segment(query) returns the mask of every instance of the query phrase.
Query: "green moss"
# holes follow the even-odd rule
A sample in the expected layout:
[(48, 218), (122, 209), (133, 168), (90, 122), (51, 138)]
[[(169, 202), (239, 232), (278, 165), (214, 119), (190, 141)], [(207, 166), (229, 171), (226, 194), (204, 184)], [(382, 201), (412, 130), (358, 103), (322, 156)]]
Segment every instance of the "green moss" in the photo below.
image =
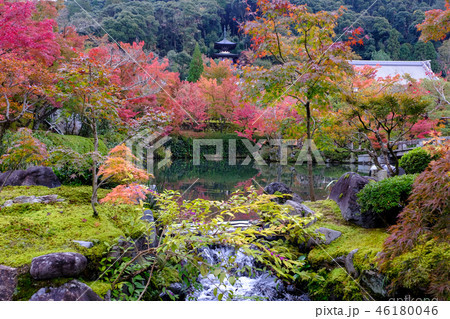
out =
[(343, 234), (329, 245), (313, 248), (308, 255), (308, 260), (312, 266), (318, 267), (323, 264), (328, 264), (333, 263), (332, 259), (341, 256), (345, 256), (353, 250), (359, 248), (358, 252), (354, 256), (354, 266), (359, 270), (372, 268), (375, 263), (376, 254), (382, 250), (383, 241), (389, 236), (385, 229), (366, 229), (347, 222), (342, 218), (338, 205), (333, 200), (324, 200), (326, 201), (306, 202), (304, 204), (323, 215), (323, 218), (310, 227), (316, 228), (323, 227), (339, 231)]
[[(74, 135), (63, 135), (47, 132), (35, 132), (34, 135), (37, 138), (42, 142), (49, 148), (58, 147), (62, 146), (63, 147), (68, 148), (78, 153), (83, 154), (94, 151), (93, 139)], [(106, 155), (108, 153), (108, 149), (102, 140), (99, 140), (99, 151), (102, 155)]]
[(345, 270), (341, 268), (336, 268), (329, 272), (323, 270), (318, 273), (322, 276), (318, 276), (309, 282), (308, 287), (311, 297), (315, 300), (336, 300), (357, 301), (364, 300), (363, 295), (360, 290), (358, 282), (354, 280), (351, 276), (349, 276)]
[[(42, 255), (55, 252), (67, 252), (72, 251), (81, 253), (92, 260), (98, 260), (107, 249), (108, 245), (113, 243), (119, 236), (134, 237), (142, 233), (144, 225), (139, 219), (142, 214), (140, 207), (127, 205), (113, 206), (104, 204), (98, 206), (99, 218), (93, 218), (87, 187), (64, 187), (52, 189), (40, 187), (8, 187), (0, 194), (2, 203), (6, 200), (22, 195), (38, 195), (59, 194), (63, 199), (66, 195), (68, 200), (59, 203), (49, 204), (16, 204), (10, 207), (3, 208), (0, 212), (0, 227), (2, 231), (0, 235), (0, 264), (15, 267), (31, 263), (32, 258)], [(91, 241), (95, 243), (94, 247), (90, 249), (83, 248), (72, 241), (79, 240)], [(108, 191), (101, 191), (102, 197)]]
[(74, 278), (58, 278), (50, 280), (33, 280), (28, 270), (24, 272), (24, 273), (18, 276), (18, 284), (13, 296), (13, 300), (18, 301), (25, 301), (29, 300), (32, 296), (34, 294), (40, 289), (46, 287), (58, 287), (72, 280)]
[(313, 202), (305, 202), (303, 203), (314, 211), (322, 216), (321, 220), (323, 221), (336, 223), (337, 225), (346, 224), (346, 222), (343, 218), (339, 207), (335, 201), (331, 200), (320, 200)]
[(175, 283), (180, 281), (179, 273), (178, 272), (174, 267), (166, 265), (166, 266), (161, 269), (155, 273), (151, 280), (152, 285), (153, 285), (159, 289), (161, 289), (164, 287), (168, 287), (170, 284)]
[(97, 280), (99, 281), (94, 281), (88, 282), (82, 281), (86, 284), (98, 295), (102, 298), (106, 295), (109, 290), (111, 290), (111, 284), (112, 283), (103, 281)]

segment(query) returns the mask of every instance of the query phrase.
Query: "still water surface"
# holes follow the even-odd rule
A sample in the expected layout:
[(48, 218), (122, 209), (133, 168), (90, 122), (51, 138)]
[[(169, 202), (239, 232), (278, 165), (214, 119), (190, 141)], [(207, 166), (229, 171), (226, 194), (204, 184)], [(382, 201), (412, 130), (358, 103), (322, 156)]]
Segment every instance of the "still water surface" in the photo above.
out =
[[(189, 199), (201, 198), (213, 200), (223, 200), (228, 198), (232, 192), (252, 185), (256, 188), (264, 187), (271, 182), (280, 181), (287, 185), (304, 199), (309, 199), (307, 168), (306, 165), (299, 166), (291, 165), (282, 165), (278, 163), (272, 163), (267, 165), (259, 166), (254, 163), (247, 165), (229, 165), (226, 160), (218, 162), (206, 161), (198, 165), (194, 165), (192, 160), (175, 160), (170, 165), (155, 170), (155, 180), (158, 190), (169, 189), (185, 192), (184, 198)], [(316, 199), (326, 199), (330, 189), (326, 189), (327, 185), (349, 171), (357, 171), (358, 167), (353, 165), (316, 165), (313, 170)]]

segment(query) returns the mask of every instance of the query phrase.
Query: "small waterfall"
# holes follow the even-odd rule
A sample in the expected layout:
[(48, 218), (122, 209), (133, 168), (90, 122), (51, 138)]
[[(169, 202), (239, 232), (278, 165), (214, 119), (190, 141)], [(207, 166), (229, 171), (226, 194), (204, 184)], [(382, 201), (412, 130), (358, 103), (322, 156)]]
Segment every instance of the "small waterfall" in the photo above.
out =
[(214, 300), (218, 300), (214, 293), (214, 289), (217, 288), (219, 292), (224, 294), (223, 300), (228, 300), (228, 292), (232, 292), (232, 296), (231, 300), (258, 300), (281, 301), (305, 301), (310, 300), (306, 294), (298, 295), (293, 294), (296, 290), (290, 286), (286, 287), (281, 280), (267, 272), (256, 270), (257, 266), (254, 258), (245, 254), (240, 250), (236, 251), (233, 247), (221, 246), (214, 248), (206, 248), (202, 251), (202, 255), (206, 262), (212, 265), (226, 265), (231, 257), (234, 257), (234, 267), (232, 276), (236, 277), (236, 282), (232, 285), (229, 281), (231, 275), (228, 275), (221, 284), (217, 277), (212, 274), (205, 276), (199, 275), (198, 281), (204, 288), (199, 291), (195, 291), (188, 296), (187, 300), (209, 301)]

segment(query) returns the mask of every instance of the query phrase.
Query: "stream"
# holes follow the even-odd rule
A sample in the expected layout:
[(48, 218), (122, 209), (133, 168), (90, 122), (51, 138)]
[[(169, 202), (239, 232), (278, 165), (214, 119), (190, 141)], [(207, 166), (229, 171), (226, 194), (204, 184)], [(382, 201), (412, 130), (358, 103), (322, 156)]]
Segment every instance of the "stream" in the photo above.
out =
[(259, 270), (254, 258), (246, 255), (240, 250), (236, 252), (235, 248), (224, 246), (213, 248), (205, 248), (202, 253), (203, 258), (211, 265), (225, 265), (229, 262), (230, 258), (234, 259), (235, 268), (232, 275), (237, 278), (233, 285), (230, 282), (230, 274), (220, 283), (219, 279), (211, 273), (206, 276), (199, 275), (198, 281), (204, 289), (191, 293), (186, 300), (210, 301), (219, 300), (214, 294), (215, 287), (219, 289), (217, 294), (223, 293), (223, 300), (232, 300), (236, 301), (243, 300), (291, 301), (309, 301), (307, 294), (298, 291), (292, 286), (287, 286), (279, 279), (266, 271)]

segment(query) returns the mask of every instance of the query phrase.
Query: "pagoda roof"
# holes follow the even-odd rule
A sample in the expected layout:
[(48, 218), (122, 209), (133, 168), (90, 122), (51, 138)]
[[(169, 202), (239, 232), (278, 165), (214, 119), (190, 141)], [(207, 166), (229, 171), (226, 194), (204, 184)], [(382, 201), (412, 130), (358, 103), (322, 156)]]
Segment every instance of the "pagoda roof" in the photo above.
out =
[(220, 41), (214, 43), (216, 44), (229, 45), (235, 45), (237, 44), (233, 42), (228, 40), (228, 39), (225, 38)]

